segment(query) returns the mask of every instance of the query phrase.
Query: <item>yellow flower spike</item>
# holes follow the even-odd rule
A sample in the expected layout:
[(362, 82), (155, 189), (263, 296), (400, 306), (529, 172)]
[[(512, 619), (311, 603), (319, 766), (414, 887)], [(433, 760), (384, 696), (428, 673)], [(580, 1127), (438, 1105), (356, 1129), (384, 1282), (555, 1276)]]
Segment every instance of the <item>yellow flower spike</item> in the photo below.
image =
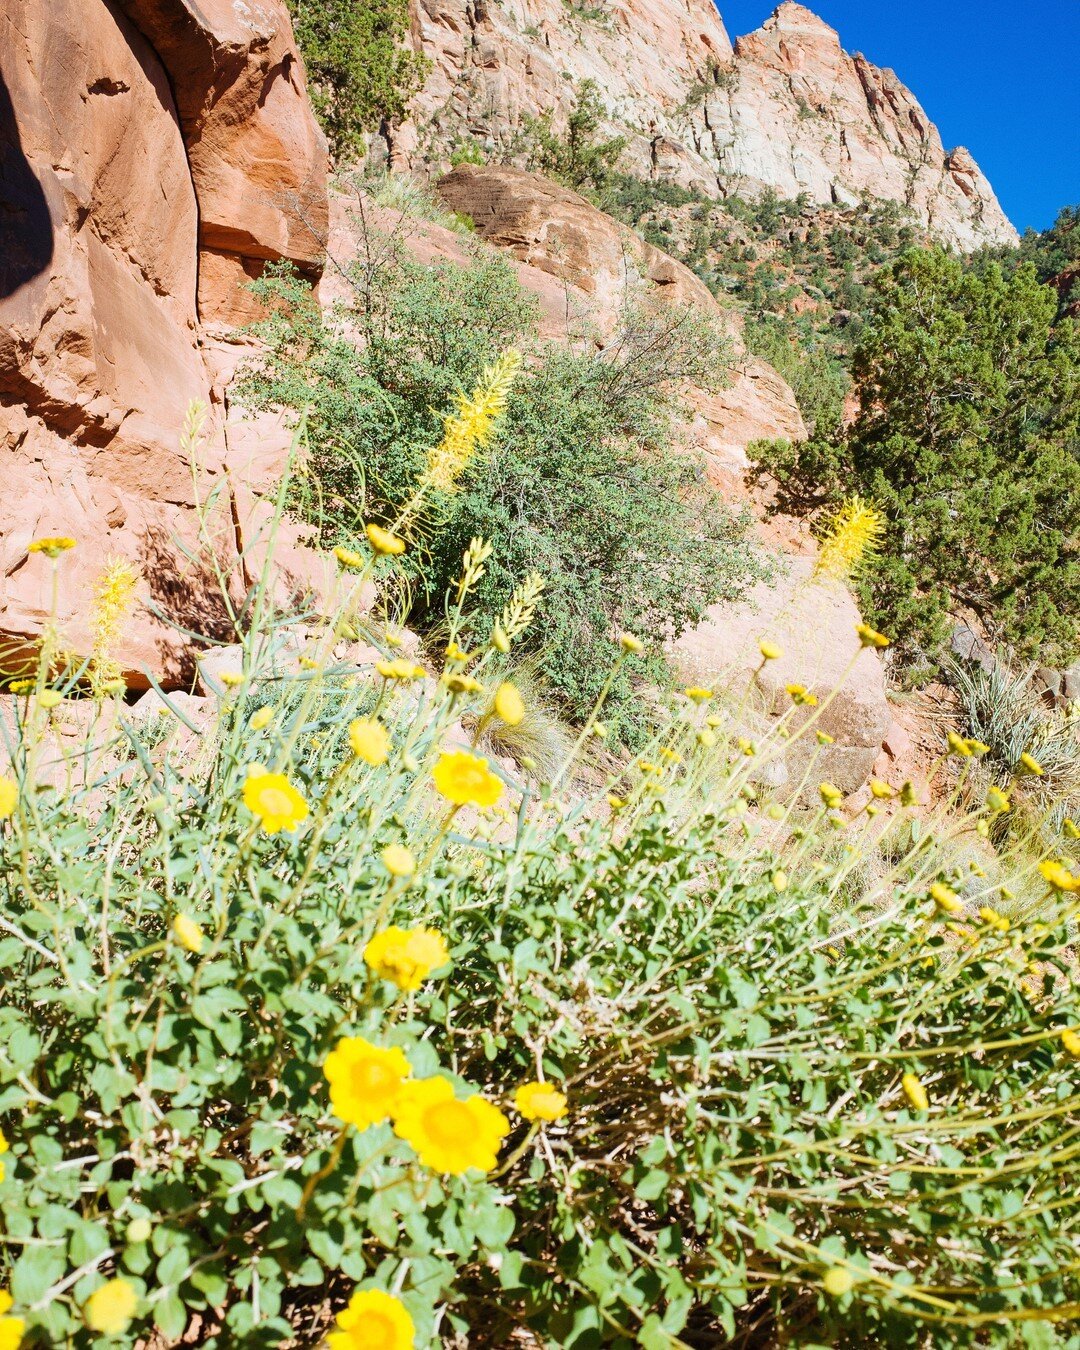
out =
[(567, 1099), (565, 1094), (545, 1082), (533, 1081), (517, 1087), (514, 1096), (514, 1102), (517, 1110), (526, 1120), (552, 1122), (563, 1118), (567, 1113)]
[(394, 1111), (394, 1132), (413, 1147), (422, 1165), (442, 1174), (461, 1175), (470, 1170), (489, 1172), (496, 1167), (499, 1147), (510, 1129), (509, 1121), (498, 1108), (478, 1094), (461, 1100), (456, 1097), (453, 1084), (443, 1076), (408, 1082), (403, 1087)]
[(503, 792), (503, 782), (490, 770), (487, 759), (466, 751), (452, 751), (442, 753), (434, 768), (433, 775), (435, 787), (442, 796), (455, 805), (460, 806), (471, 804), (481, 807), (494, 806), (500, 799)]
[(854, 577), (875, 555), (886, 528), (887, 520), (882, 512), (856, 494), (843, 503), (835, 515), (823, 540), (813, 573), (814, 579), (825, 578), (844, 581)]
[(698, 744), (707, 749), (715, 747), (717, 740), (715, 732), (707, 727), (698, 730), (696, 737)]
[(783, 648), (778, 644), (772, 641), (765, 639), (761, 639), (758, 645), (758, 649), (764, 661), (779, 660), (783, 655)]
[(364, 947), (363, 958), (368, 967), (379, 977), (396, 984), (398, 988), (408, 992), (417, 990), (432, 973), (446, 966), (450, 959), (444, 937), (436, 930), (431, 928), (402, 929), (394, 924), (373, 936)]
[(295, 831), (299, 825), (309, 814), (308, 802), (283, 774), (269, 772), (259, 767), (251, 769), (243, 787), (243, 801), (248, 810), (258, 818), (265, 834), (273, 834), (283, 830), (287, 832)]
[(352, 550), (342, 546), (336, 546), (333, 551), (333, 555), (343, 568), (351, 570), (360, 570), (364, 564), (364, 559), (362, 555)]
[(109, 1336), (120, 1336), (125, 1332), (134, 1316), (138, 1303), (138, 1297), (134, 1288), (127, 1280), (118, 1277), (108, 1281), (93, 1292), (83, 1306), (84, 1321), (90, 1330)]
[(397, 1047), (380, 1047), (359, 1036), (344, 1036), (326, 1057), (323, 1071), (329, 1086), (331, 1108), (339, 1120), (362, 1130), (389, 1119), (404, 1082), (411, 1077), (412, 1069), (403, 1051)]
[(523, 698), (516, 686), (508, 680), (499, 685), (495, 695), (494, 708), (496, 715), (506, 724), (510, 726), (518, 726), (524, 718), (526, 710)]
[(1072, 1058), (1080, 1059), (1080, 1037), (1074, 1029), (1064, 1029), (1060, 1034), (1060, 1040), (1063, 1047)]
[(896, 795), (896, 791), (887, 783), (879, 779), (871, 778), (869, 784), (873, 797), (882, 800), (886, 800), (890, 799)]
[(854, 1275), (844, 1266), (833, 1266), (826, 1271), (822, 1279), (822, 1286), (825, 1292), (832, 1298), (840, 1298), (850, 1293), (855, 1283)]
[(365, 526), (365, 534), (373, 550), (380, 556), (398, 556), (404, 553), (406, 548), (405, 541), (377, 524), (372, 523)]
[(786, 691), (796, 706), (816, 706), (818, 702), (817, 697), (800, 684), (793, 683), (786, 685)]
[(388, 731), (377, 719), (363, 718), (351, 721), (348, 731), (350, 745), (355, 756), (359, 759), (373, 766), (384, 764), (389, 758), (390, 746), (390, 737)]
[(335, 1325), (336, 1329), (327, 1333), (326, 1344), (329, 1350), (413, 1350), (415, 1342), (415, 1326), (411, 1317), (399, 1299), (378, 1289), (355, 1291), (346, 1308), (338, 1314)]
[(644, 649), (644, 645), (639, 638), (629, 633), (624, 633), (620, 639), (620, 644), (624, 652), (628, 654), (640, 654)]
[(964, 908), (963, 902), (954, 890), (944, 883), (938, 882), (931, 885), (929, 893), (939, 909), (946, 913), (953, 914), (962, 913)]
[(1033, 776), (1045, 776), (1045, 771), (1037, 759), (1029, 753), (1025, 752), (1020, 756), (1019, 767), (1025, 774)]
[(986, 797), (986, 807), (995, 814), (1004, 814), (1012, 810), (1010, 799), (1003, 790), (993, 786), (988, 791)]
[(917, 1111), (927, 1111), (929, 1107), (929, 1099), (926, 1089), (917, 1075), (912, 1072), (903, 1074), (901, 1085), (911, 1107)]
[(76, 541), (72, 538), (64, 536), (57, 537), (45, 537), (34, 540), (27, 548), (27, 554), (40, 553), (54, 559), (64, 552), (76, 547)]
[(1045, 860), (1039, 864), (1038, 870), (1043, 878), (1053, 889), (1062, 893), (1068, 893), (1080, 891), (1080, 877), (1075, 876), (1066, 866), (1055, 860)]
[(946, 740), (950, 750), (952, 753), (962, 758), (968, 758), (972, 757), (972, 750), (967, 740), (955, 732), (950, 730), (947, 734)]
[(781, 894), (787, 890), (789, 885), (789, 880), (786, 872), (781, 869), (775, 869), (771, 875), (771, 882), (774, 890)]
[(443, 419), (443, 438), (429, 455), (426, 483), (444, 492), (457, 492), (460, 477), (478, 449), (485, 449), (491, 442), (497, 421), (505, 410), (514, 383), (522, 364), (522, 353), (511, 347), (502, 354), (494, 364), (485, 366), (471, 395), (457, 394), (457, 410)]
[(391, 844), (386, 847), (380, 855), (383, 866), (395, 878), (404, 879), (413, 876), (416, 870), (416, 862), (411, 852), (407, 847), (397, 844)]
[(838, 809), (843, 803), (844, 795), (836, 786), (829, 782), (822, 782), (819, 786), (819, 794), (826, 808), (830, 810)]
[(0, 1290), (0, 1350), (17, 1350), (21, 1343), (25, 1332), (25, 1323), (24, 1319), (7, 1315), (13, 1304), (13, 1300), (10, 1294), (5, 1290)]
[(205, 935), (201, 927), (188, 914), (180, 912), (174, 917), (170, 926), (171, 932), (178, 942), (188, 951), (195, 954), (201, 953), (205, 945)]
[(249, 724), (249, 728), (254, 731), (260, 731), (265, 729), (271, 722), (274, 716), (274, 709), (268, 705), (264, 705), (255, 711), (250, 720)]
[(60, 691), (53, 689), (44, 689), (38, 696), (37, 700), (38, 706), (45, 710), (51, 710), (58, 706), (63, 700), (63, 696)]
[(860, 646), (864, 648), (881, 650), (891, 645), (891, 639), (876, 631), (870, 626), (864, 623), (856, 625), (856, 632), (860, 641)]
[(703, 703), (709, 701), (713, 696), (713, 691), (704, 687), (696, 686), (686, 687), (683, 692), (685, 697), (695, 703)]

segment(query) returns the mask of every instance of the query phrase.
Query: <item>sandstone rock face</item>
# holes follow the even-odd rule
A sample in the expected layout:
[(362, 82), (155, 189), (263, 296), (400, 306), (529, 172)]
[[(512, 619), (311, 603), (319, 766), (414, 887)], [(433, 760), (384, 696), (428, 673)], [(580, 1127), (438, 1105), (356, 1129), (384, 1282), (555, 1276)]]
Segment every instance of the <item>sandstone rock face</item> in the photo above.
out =
[(919, 103), (894, 74), (843, 52), (837, 34), (801, 4), (784, 3), (758, 31), (732, 44), (711, 0), (606, 0), (602, 15), (586, 18), (560, 0), (413, 0), (413, 39), (433, 61), (432, 74), (415, 106), (416, 122), (402, 131), (393, 148), (397, 161), (415, 169), (444, 165), (456, 144), (471, 139), (492, 155), (508, 154), (526, 119), (553, 110), (557, 127), (573, 105), (575, 85), (588, 78), (596, 82), (609, 114), (609, 130), (628, 137), (623, 165), (638, 177), (662, 179), (720, 197), (735, 192), (752, 196), (769, 187), (790, 198), (804, 191), (816, 202), (857, 201), (863, 193), (905, 204), (938, 238), (966, 249), (987, 242), (1016, 242), (1017, 235), (967, 150), (947, 150)]
[(521, 273), (524, 286), (533, 290), (536, 272), (559, 282), (554, 297), (546, 286), (550, 320), (562, 316), (564, 334), (590, 322), (605, 340), (613, 334), (623, 302), (636, 297), (654, 303), (693, 306), (727, 326), (736, 352), (730, 386), (712, 394), (696, 388), (687, 392), (692, 440), (723, 469), (736, 471), (746, 466), (745, 446), (756, 438), (804, 439), (807, 432), (790, 387), (773, 368), (746, 353), (735, 317), (721, 310), (707, 287), (695, 274), (568, 189), (538, 175), (509, 167), (461, 165), (438, 182), (438, 192), (448, 205), (473, 219), (480, 237), (506, 250), (529, 271)]
[[(216, 409), (223, 395), (203, 352), (197, 305), (200, 243), (257, 257), (315, 257), (282, 207), (263, 206), (275, 181), (287, 195), (305, 174), (313, 219), (325, 208), (325, 168), (318, 131), (291, 74), (286, 114), (280, 67), (292, 37), (279, 0), (240, 5), (176, 0), (9, 0), (0, 14), (0, 173), (5, 195), (0, 263), (0, 450), (5, 486), (0, 498), (0, 669), (10, 669), (33, 644), (52, 606), (51, 568), (41, 556), (26, 557), (26, 544), (41, 534), (71, 535), (80, 545), (63, 558), (59, 613), (66, 639), (80, 655), (90, 649), (87, 622), (91, 587), (111, 554), (129, 557), (142, 574), (140, 605), (117, 656), (133, 683), (146, 684), (148, 670), (171, 685), (186, 678), (185, 640), (149, 612), (151, 606), (188, 628), (213, 628), (224, 620), (216, 580), (181, 554), (200, 539), (194, 505), (211, 483), (196, 484), (191, 450), (179, 446), (185, 415), (193, 400)], [(220, 494), (203, 531), (203, 546), (244, 584), (236, 550), (262, 508), (240, 492)], [(183, 124), (171, 89), (203, 99), (208, 129), (202, 161), (212, 173), (211, 153), (234, 159), (227, 183), (238, 221), (234, 234), (223, 233), (229, 195), (199, 196), (187, 152), (202, 140), (199, 117)], [(211, 415), (198, 469), (210, 481), (230, 466), (218, 420)]]
[[(793, 707), (786, 686), (798, 682), (819, 699), (819, 707), (800, 709), (791, 725), (801, 726), (814, 716), (814, 730), (796, 740), (785, 750), (776, 783), (794, 792), (813, 759), (809, 783), (811, 792), (821, 780), (831, 781), (847, 795), (859, 789), (871, 773), (892, 722), (880, 660), (869, 650), (861, 649), (855, 629), (861, 618), (850, 593), (838, 583), (813, 581), (813, 558), (791, 558), (788, 575), (775, 583), (760, 583), (741, 603), (713, 607), (703, 624), (673, 642), (670, 654), (679, 673), (689, 683), (732, 689), (738, 700), (750, 681), (755, 685), (759, 710), (772, 720)], [(782, 658), (764, 664), (757, 646), (763, 636), (781, 645)], [(834, 737), (834, 744), (819, 746), (814, 733), (818, 729)]]

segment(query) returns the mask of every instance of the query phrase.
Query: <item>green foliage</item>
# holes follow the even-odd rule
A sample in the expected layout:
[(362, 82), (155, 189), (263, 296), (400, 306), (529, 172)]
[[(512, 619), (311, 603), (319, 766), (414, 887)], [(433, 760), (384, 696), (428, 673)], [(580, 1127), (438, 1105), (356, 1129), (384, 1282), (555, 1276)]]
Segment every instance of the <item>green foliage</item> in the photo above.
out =
[(334, 157), (345, 161), (363, 151), (365, 134), (403, 118), (410, 98), (419, 90), (429, 66), (427, 58), (402, 45), (409, 30), (408, 0), (288, 0), (296, 36), (308, 72), (313, 105), (325, 131)]
[(1034, 265), (1040, 281), (1047, 282), (1067, 272), (1074, 271), (1080, 266), (1080, 206), (1065, 206), (1059, 213), (1053, 225), (1045, 231), (1026, 230), (1018, 248), (997, 247), (985, 249), (975, 256), (975, 266), (981, 265), (985, 261), (995, 261), (1009, 273), (1028, 262)]
[(1080, 332), (1070, 320), (1055, 326), (1056, 298), (1027, 265), (1008, 278), (993, 263), (974, 271), (940, 251), (911, 251), (878, 280), (871, 319), (854, 356), (854, 376), (860, 414), (848, 433), (806, 446), (795, 465), (762, 461), (785, 476), (787, 502), (836, 500), (856, 489), (875, 501), (891, 520), (879, 567), (863, 583), (871, 621), (890, 632), (908, 653), (934, 650), (949, 612), (967, 605), (991, 631), (1023, 653), (1066, 658), (1077, 650), (1080, 583), (1075, 507), (1080, 487)]
[[(796, 814), (751, 787), (794, 729), (789, 713), (749, 760), (735, 748), (733, 724), (702, 740), (704, 711), (682, 700), (657, 740), (662, 770), (628, 765), (595, 796), (545, 789), (543, 807), (504, 774), (509, 820), (446, 815), (431, 769), (454, 722), (484, 704), (440, 684), (392, 686), (333, 666), (337, 614), (307, 615), (315, 667), (283, 680), (273, 653), (285, 638), (261, 573), (243, 642), (243, 678), (197, 743), (173, 736), (150, 748), (123, 702), (96, 702), (83, 737), (53, 737), (38, 700), (18, 700), (11, 747), (17, 796), (0, 827), (0, 1122), (9, 1145), (0, 1186), (0, 1280), (27, 1326), (26, 1347), (104, 1345), (85, 1325), (85, 1301), (108, 1278), (124, 1278), (137, 1295), (133, 1320), (107, 1339), (121, 1350), (152, 1340), (223, 1347), (317, 1346), (356, 1286), (394, 1292), (415, 1322), (417, 1350), (451, 1341), (506, 1347), (529, 1335), (545, 1349), (736, 1343), (823, 1345), (1071, 1346), (1079, 1291), (1075, 1254), (1077, 1080), (1060, 1034), (1080, 1021), (1067, 905), (1046, 894), (1037, 919), (1006, 934), (975, 916), (994, 889), (942, 861), (950, 824), (894, 821), (915, 842), (873, 883), (855, 884), (865, 841), (854, 829), (841, 849), (823, 811)], [(342, 1035), (402, 1050), (415, 1078), (448, 1075), (460, 1097), (481, 1091), (509, 1126), (495, 1169), (452, 1176), (433, 1170), (387, 1121), (343, 1127), (329, 1101), (323, 1065)], [(364, 944), (389, 924), (435, 926), (446, 938), (451, 961), (407, 994), (365, 966)], [(291, 833), (267, 835), (242, 800), (246, 771), (254, 763), (275, 765), (308, 800), (311, 814)], [(566, 1118), (530, 1127), (513, 1105), (515, 1088), (540, 1076), (567, 1094)], [(373, 766), (348, 756), (346, 727), (376, 704), (390, 738), (387, 762)], [(486, 681), (494, 654), (479, 638), (487, 623), (451, 605), (451, 636), (478, 651), (470, 670)], [(939, 920), (926, 890), (939, 879), (964, 895), (952, 930)], [(381, 856), (387, 844), (409, 845), (417, 874), (395, 882)], [(200, 951), (178, 940), (172, 922), (182, 914), (202, 932)], [(907, 1073), (921, 1078), (929, 1103), (912, 1105), (901, 1085)], [(768, 831), (747, 812), (747, 794), (772, 813)], [(270, 725), (252, 728), (255, 704), (273, 707)], [(611, 817), (601, 804), (613, 788), (627, 804)]]
[(767, 316), (759, 320), (748, 320), (744, 329), (745, 340), (749, 350), (770, 363), (789, 382), (810, 433), (824, 436), (835, 432), (841, 425), (845, 399), (850, 383), (843, 365), (812, 332), (801, 331), (779, 318)]
[[(478, 598), (495, 612), (516, 578), (538, 568), (548, 581), (533, 642), (539, 671), (567, 716), (583, 719), (604, 680), (603, 652), (612, 632), (629, 628), (650, 648), (633, 673), (665, 683), (664, 640), (697, 620), (708, 605), (738, 593), (764, 570), (747, 539), (748, 523), (730, 513), (708, 485), (694, 457), (674, 447), (674, 420), (680, 381), (713, 388), (724, 378), (730, 347), (721, 330), (690, 312), (670, 309), (655, 313), (627, 311), (620, 335), (601, 352), (542, 348), (520, 377), (496, 445), (468, 468), (454, 492), (433, 494), (420, 526), (420, 546), (408, 554), (416, 606), (413, 620), (433, 632), (441, 623), (441, 600), (470, 538), (481, 533), (497, 550)], [(315, 523), (329, 522), (328, 540), (354, 538), (361, 518), (390, 524), (413, 491), (458, 391), (472, 389), (484, 364), (509, 346), (529, 339), (535, 312), (504, 261), (478, 248), (471, 266), (422, 267), (400, 259), (372, 274), (355, 273), (355, 300), (347, 312), (327, 319), (287, 269), (274, 269), (256, 288), (276, 309), (260, 329), (267, 358), (247, 380), (242, 394), (252, 406), (306, 409), (311, 492), (296, 504)], [(624, 736), (639, 734), (630, 717), (631, 669), (619, 675), (612, 702), (613, 728)]]
[(576, 190), (590, 189), (603, 191), (614, 177), (617, 164), (626, 146), (626, 137), (601, 138), (600, 131), (607, 114), (595, 82), (586, 78), (576, 89), (575, 105), (568, 116), (565, 132), (557, 133), (554, 128), (554, 112), (546, 112), (538, 118), (526, 118), (525, 129), (526, 153), (529, 166)]

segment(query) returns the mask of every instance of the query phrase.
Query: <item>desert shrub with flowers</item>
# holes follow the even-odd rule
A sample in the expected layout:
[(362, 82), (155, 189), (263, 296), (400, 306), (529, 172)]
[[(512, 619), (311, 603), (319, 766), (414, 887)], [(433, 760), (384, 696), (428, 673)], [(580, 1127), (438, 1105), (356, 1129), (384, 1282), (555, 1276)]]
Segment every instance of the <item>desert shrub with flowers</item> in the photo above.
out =
[[(271, 660), (280, 625), (263, 580), (238, 637), (246, 656), (201, 741), (146, 735), (129, 705), (90, 683), (83, 743), (51, 734), (58, 703), (75, 689), (47, 652), (18, 694), (9, 765), (0, 776), (0, 1346), (329, 1345), (334, 1350), (462, 1345), (1074, 1345), (1080, 1298), (1075, 1257), (1080, 1027), (1071, 933), (1080, 880), (1062, 858), (1042, 860), (1038, 910), (1010, 926), (986, 880), (949, 866), (949, 835), (973, 821), (932, 824), (888, 871), (852, 893), (868, 831), (903, 831), (914, 793), (878, 789), (871, 814), (846, 823), (828, 782), (815, 791), (818, 807), (768, 799), (764, 772), (795, 732), (812, 737), (822, 705), (792, 685), (792, 712), (752, 744), (706, 688), (680, 694), (652, 744), (597, 794), (578, 785), (574, 765), (603, 707), (603, 689), (569, 756), (539, 793), (475, 751), (486, 717), (519, 717), (521, 697), (489, 689), (497, 657), (523, 639), (543, 578), (524, 578), (493, 621), (469, 606), (492, 555), (474, 539), (447, 602), (449, 644), (437, 679), (390, 649), (369, 673), (334, 664), (340, 612), (327, 614), (306, 662), (285, 680)], [(361, 551), (341, 550), (337, 610), (352, 613), (357, 587), (401, 564), (401, 535), (381, 526)], [(610, 687), (640, 643), (611, 640)], [(1010, 805), (1000, 790), (974, 813), (981, 829)], [(69, 541), (32, 562), (62, 573)]]

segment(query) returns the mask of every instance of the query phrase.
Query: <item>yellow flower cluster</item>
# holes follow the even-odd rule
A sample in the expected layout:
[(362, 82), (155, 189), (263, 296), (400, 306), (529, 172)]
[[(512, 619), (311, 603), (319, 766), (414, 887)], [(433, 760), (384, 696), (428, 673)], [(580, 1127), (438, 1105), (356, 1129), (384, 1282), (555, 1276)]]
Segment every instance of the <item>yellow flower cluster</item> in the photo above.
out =
[(796, 706), (816, 706), (818, 702), (816, 695), (812, 694), (803, 685), (796, 683), (786, 684), (786, 691)]
[(513, 384), (520, 370), (522, 359), (520, 352), (509, 348), (493, 365), (485, 367), (471, 395), (458, 394), (456, 411), (445, 418), (442, 440), (430, 454), (426, 482), (440, 491), (454, 491), (462, 473), (477, 450), (486, 448), (491, 442), (497, 420), (505, 410)]
[(1039, 864), (1039, 871), (1045, 881), (1055, 890), (1065, 893), (1080, 891), (1080, 878), (1063, 864), (1055, 860), (1046, 860)]
[(392, 925), (378, 933), (368, 941), (363, 952), (365, 963), (378, 977), (396, 984), (399, 989), (410, 992), (418, 989), (431, 974), (449, 963), (449, 954), (444, 938), (437, 930), (430, 928), (403, 929), (396, 925)]
[(854, 577), (873, 557), (885, 532), (886, 519), (882, 512), (855, 494), (843, 504), (834, 517), (822, 542), (814, 570), (815, 578), (829, 578), (842, 581)]

